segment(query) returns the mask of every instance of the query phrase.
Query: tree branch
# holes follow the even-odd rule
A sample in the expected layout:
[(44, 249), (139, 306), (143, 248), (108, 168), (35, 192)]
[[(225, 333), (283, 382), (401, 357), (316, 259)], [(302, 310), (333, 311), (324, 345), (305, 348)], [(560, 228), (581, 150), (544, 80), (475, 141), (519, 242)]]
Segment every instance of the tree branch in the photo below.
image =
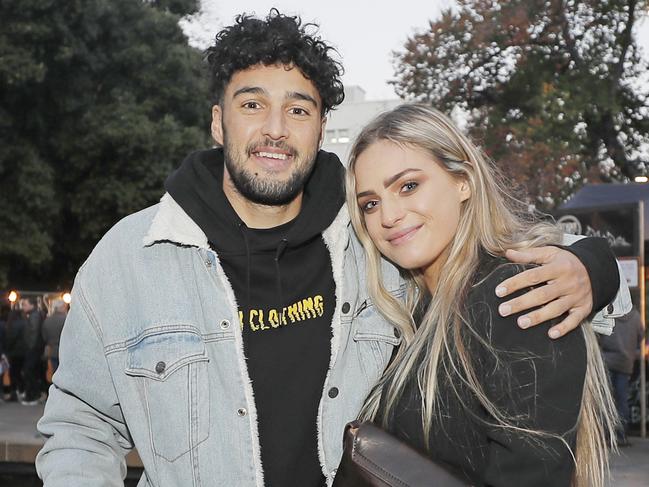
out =
[(624, 63), (629, 49), (633, 42), (632, 31), (635, 21), (635, 11), (637, 4), (637, 0), (628, 0), (629, 11), (628, 16), (624, 31), (619, 35), (619, 41), (622, 49), (617, 63), (616, 63), (612, 72), (614, 78), (611, 82), (611, 95), (614, 95), (617, 87), (624, 71)]
[(559, 5), (557, 16), (560, 22), (563, 37), (566, 44), (566, 47), (570, 55), (576, 66), (581, 66), (582, 62), (577, 50), (575, 40), (570, 32), (570, 28), (568, 20), (566, 16), (567, 7), (566, 0), (561, 0), (558, 5)]

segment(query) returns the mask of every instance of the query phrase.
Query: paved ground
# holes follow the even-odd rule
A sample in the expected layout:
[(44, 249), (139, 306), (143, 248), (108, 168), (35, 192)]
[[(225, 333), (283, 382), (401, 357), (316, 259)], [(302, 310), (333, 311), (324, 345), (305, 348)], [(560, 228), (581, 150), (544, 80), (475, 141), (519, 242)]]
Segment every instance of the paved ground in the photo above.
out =
[[(23, 406), (16, 402), (8, 403), (0, 400), (0, 487), (35, 487), (43, 485), (36, 476), (33, 464), (36, 455), (42, 446), (44, 439), (37, 431), (36, 424), (43, 412), (44, 405), (32, 406)], [(126, 458), (129, 469), (126, 485), (135, 486), (139, 477), (141, 462), (135, 451)]]
[(18, 441), (22, 443), (35, 444), (42, 445), (42, 438), (36, 429), (36, 422), (43, 412), (43, 405), (33, 406), (23, 406), (16, 402), (0, 402), (0, 439), (2, 443)]
[(638, 437), (630, 437), (631, 446), (620, 449), (620, 453), (612, 458), (612, 478), (609, 487), (645, 487), (649, 486), (649, 438), (642, 439)]
[(10, 403), (0, 402), (0, 462), (33, 462), (34, 457), (42, 445), (43, 440), (36, 430), (36, 423), (43, 411), (43, 406), (23, 406), (16, 402)]
[[(4, 462), (22, 462), (31, 463), (43, 440), (36, 430), (36, 423), (44, 411), (42, 405), (32, 407), (22, 406), (16, 403), (4, 403), (0, 401), (0, 471)], [(631, 446), (620, 450), (620, 454), (613, 457), (612, 462), (612, 477), (609, 487), (649, 487), (649, 439), (643, 439), (636, 437), (631, 437)], [(28, 484), (16, 483), (6, 487), (16, 487)]]

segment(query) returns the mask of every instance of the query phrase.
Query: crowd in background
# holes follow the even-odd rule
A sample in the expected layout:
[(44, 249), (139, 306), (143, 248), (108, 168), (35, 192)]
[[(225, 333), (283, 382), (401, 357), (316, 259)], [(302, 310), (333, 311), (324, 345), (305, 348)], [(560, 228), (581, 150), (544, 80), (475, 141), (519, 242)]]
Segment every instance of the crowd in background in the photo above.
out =
[(25, 406), (34, 406), (45, 401), (52, 374), (58, 366), (58, 351), (59, 341), (68, 308), (63, 300), (57, 299), (50, 302), (48, 307), (39, 297), (31, 296), (20, 298), (17, 306), (12, 309), (2, 309), (0, 320), (0, 377), (2, 377), (3, 399), (10, 402), (18, 401)]

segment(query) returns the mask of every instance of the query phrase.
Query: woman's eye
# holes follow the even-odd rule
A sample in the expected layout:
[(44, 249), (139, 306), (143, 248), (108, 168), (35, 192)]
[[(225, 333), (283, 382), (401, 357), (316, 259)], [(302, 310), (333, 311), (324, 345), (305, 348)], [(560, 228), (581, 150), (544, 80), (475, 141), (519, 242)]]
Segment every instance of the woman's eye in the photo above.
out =
[(370, 211), (375, 208), (378, 203), (378, 202), (374, 200), (370, 200), (360, 205), (361, 211), (365, 213), (369, 212)]
[(413, 181), (411, 181), (404, 184), (401, 189), (402, 192), (410, 192), (417, 188), (418, 187), (418, 183)]

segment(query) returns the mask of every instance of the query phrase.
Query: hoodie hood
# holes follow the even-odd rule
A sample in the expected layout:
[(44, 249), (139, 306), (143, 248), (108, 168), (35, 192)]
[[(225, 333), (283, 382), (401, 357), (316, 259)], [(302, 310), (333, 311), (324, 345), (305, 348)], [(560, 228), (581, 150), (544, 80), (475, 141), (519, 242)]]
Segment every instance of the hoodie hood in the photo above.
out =
[(211, 245), (222, 255), (234, 256), (262, 252), (277, 252), (278, 248), (295, 248), (319, 236), (333, 221), (344, 202), (344, 167), (335, 154), (322, 151), (318, 152), (313, 171), (306, 183), (299, 215), (290, 222), (265, 232), (250, 232), (231, 205), (223, 191), (224, 156), (221, 148), (193, 152), (183, 162), (180, 167), (169, 176), (165, 182), (165, 189), (205, 233)]

